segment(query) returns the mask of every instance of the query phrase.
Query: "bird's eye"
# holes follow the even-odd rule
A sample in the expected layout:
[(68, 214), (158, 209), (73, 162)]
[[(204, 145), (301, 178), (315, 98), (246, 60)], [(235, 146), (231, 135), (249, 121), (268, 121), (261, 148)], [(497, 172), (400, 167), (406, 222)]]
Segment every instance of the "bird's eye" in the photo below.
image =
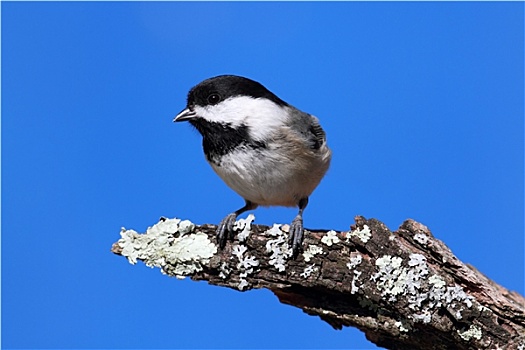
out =
[(216, 104), (221, 101), (220, 100), (221, 98), (219, 94), (215, 93), (212, 94), (207, 97), (207, 102), (212, 105)]

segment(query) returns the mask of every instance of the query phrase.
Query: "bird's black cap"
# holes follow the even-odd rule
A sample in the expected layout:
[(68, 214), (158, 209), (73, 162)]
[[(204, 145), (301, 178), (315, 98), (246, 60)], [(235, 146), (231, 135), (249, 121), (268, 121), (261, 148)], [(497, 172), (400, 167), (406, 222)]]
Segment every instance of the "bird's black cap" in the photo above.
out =
[(187, 99), (187, 106), (189, 107), (197, 105), (202, 106), (213, 105), (218, 103), (231, 97), (240, 96), (249, 96), (255, 98), (266, 98), (281, 106), (287, 106), (287, 103), (280, 99), (261, 84), (253, 80), (244, 77), (232, 75), (222, 75), (204, 80), (189, 91)]

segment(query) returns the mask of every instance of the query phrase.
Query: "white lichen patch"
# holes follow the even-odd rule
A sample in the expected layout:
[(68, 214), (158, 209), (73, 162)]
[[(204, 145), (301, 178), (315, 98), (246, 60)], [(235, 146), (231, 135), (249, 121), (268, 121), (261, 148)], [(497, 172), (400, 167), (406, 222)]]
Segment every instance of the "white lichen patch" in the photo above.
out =
[(412, 329), (411, 325), (407, 322), (396, 321), (394, 324), (400, 331), (401, 332), (407, 332), (411, 330)]
[(362, 261), (362, 255), (356, 252), (351, 252), (350, 262), (346, 264), (349, 269), (353, 271), (353, 277), (351, 283), (351, 294), (355, 294), (359, 291), (359, 287), (357, 284), (358, 281), (360, 276), (361, 276), (362, 272), (357, 270), (356, 268)]
[(371, 233), (370, 229), (368, 225), (364, 225), (362, 229), (357, 229), (353, 231), (350, 231), (346, 233), (347, 243), (350, 239), (350, 238), (354, 236), (359, 238), (363, 243), (367, 243), (368, 241), (371, 237)]
[(412, 273), (408, 274), (408, 269), (401, 266), (402, 260), (400, 257), (393, 257), (386, 255), (376, 260), (376, 265), (380, 270), (370, 278), (377, 282), (376, 287), (382, 292), (381, 295), (388, 298), (389, 301), (395, 301), (397, 295), (406, 294), (406, 288), (411, 288), (412, 290), (415, 286), (414, 282), (419, 278)]
[(353, 269), (359, 265), (362, 261), (362, 255), (358, 253), (354, 252), (352, 254), (351, 252), (350, 262), (346, 264), (348, 268), (352, 270)]
[(331, 246), (333, 244), (340, 242), (340, 240), (337, 236), (337, 235), (336, 231), (332, 230), (329, 230), (326, 235), (322, 237), (321, 242), (327, 245), (327, 246)]
[(426, 295), (428, 300), (427, 305), (428, 308), (436, 308), (445, 306), (449, 311), (458, 320), (462, 319), (462, 313), (466, 307), (470, 309), (475, 301), (474, 297), (467, 294), (463, 289), (463, 288), (457, 285), (447, 287), (445, 282), (441, 277), (434, 275), (429, 278), (430, 289)]
[(238, 286), (238, 289), (242, 291), (243, 290), (249, 286), (249, 284), (247, 280), (245, 278), (241, 277), (240, 282)]
[(428, 243), (429, 237), (425, 234), (419, 233), (414, 235), (414, 240), (424, 246)]
[(238, 262), (237, 264), (237, 268), (240, 272), (239, 276), (240, 278), (240, 282), (238, 286), (238, 290), (243, 290), (250, 285), (246, 278), (247, 277), (255, 272), (255, 268), (259, 265), (259, 261), (253, 256), (245, 255), (247, 247), (243, 245), (235, 245), (232, 249), (232, 255), (237, 258)]
[(432, 318), (432, 317), (429, 311), (427, 310), (423, 311), (425, 312), (419, 313), (415, 313), (411, 315), (412, 320), (416, 321), (414, 322), (430, 323)]
[(492, 313), (492, 310), (480, 304), (478, 306), (478, 311), (480, 311), (482, 313)]
[(255, 216), (253, 214), (249, 214), (246, 219), (240, 219), (236, 221), (233, 227), (233, 230), (237, 232), (237, 237), (240, 242), (245, 242), (251, 232), (251, 225), (254, 220), (255, 220)]
[(361, 276), (362, 272), (357, 270), (354, 270), (353, 273), (354, 274), (353, 278), (351, 282), (351, 294), (354, 294), (358, 292), (359, 291), (359, 287), (357, 284), (358, 281), (360, 276)]
[(440, 276), (436, 275), (433, 275), (429, 277), (428, 281), (432, 288), (440, 289), (445, 287), (446, 283)]
[(276, 238), (267, 241), (266, 245), (266, 249), (267, 253), (270, 253), (269, 264), (273, 266), (280, 272), (285, 271), (286, 267), (286, 262), (292, 255), (292, 249), (288, 245), (287, 238), (287, 234), (280, 229), (280, 225), (275, 224), (269, 229), (264, 233)]
[(225, 279), (229, 276), (232, 271), (232, 270), (228, 265), (226, 262), (222, 262), (219, 268), (219, 277)]
[(324, 252), (323, 251), (322, 247), (312, 244), (311, 245), (310, 244), (304, 253), (303, 251), (303, 256), (305, 261), (308, 262), (317, 254), (321, 254)]
[(474, 325), (470, 325), (469, 329), (465, 331), (461, 331), (459, 330), (457, 331), (459, 335), (463, 340), (468, 341), (472, 339), (473, 338), (479, 340), (480, 340), (482, 336), (482, 332), (480, 328), (478, 326)]
[(433, 312), (439, 308), (444, 307), (458, 320), (462, 318), (462, 312), (467, 308), (471, 308), (475, 299), (471, 296), (464, 292), (463, 288), (457, 285), (447, 287), (445, 281), (439, 276), (434, 274), (427, 278), (429, 272), (425, 257), (420, 254), (410, 254), (408, 261), (404, 262), (400, 257), (393, 257), (386, 255), (376, 260), (376, 265), (378, 272), (373, 275), (371, 280), (376, 281), (376, 287), (387, 300), (392, 302), (397, 300), (398, 296), (405, 296), (408, 302), (408, 307), (414, 311), (410, 318), (415, 322), (420, 322), (427, 323), (431, 322)]
[(426, 258), (423, 255), (415, 253), (414, 254), (410, 254), (409, 258), (408, 265), (424, 275), (428, 274), (428, 270), (426, 262)]
[(138, 260), (142, 260), (148, 267), (159, 267), (162, 273), (180, 278), (187, 276), (202, 270), (202, 266), (207, 264), (209, 260), (217, 251), (217, 246), (209, 240), (207, 235), (199, 231), (193, 232), (195, 225), (189, 221), (182, 221), (176, 218), (172, 219), (164, 219), (148, 229), (145, 234), (140, 234), (133, 230), (121, 229), (121, 238), (117, 243), (122, 249), (121, 254), (126, 257), (131, 264), (135, 264)]
[(317, 272), (318, 271), (318, 267), (315, 267), (315, 264), (313, 264), (311, 265), (306, 267), (302, 273), (299, 275), (304, 278), (308, 278), (313, 272)]

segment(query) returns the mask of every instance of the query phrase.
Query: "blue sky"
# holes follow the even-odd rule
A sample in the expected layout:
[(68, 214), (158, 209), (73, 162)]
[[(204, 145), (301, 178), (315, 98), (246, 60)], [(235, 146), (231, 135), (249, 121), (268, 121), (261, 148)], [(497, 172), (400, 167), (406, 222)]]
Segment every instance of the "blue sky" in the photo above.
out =
[[(347, 230), (356, 215), (380, 219), (393, 231), (408, 217), (423, 223), (461, 259), (504, 286), (524, 294), (524, 87), (523, 81), (524, 3), (244, 3), (110, 2), (66, 3), (2, 2), (2, 348), (377, 348), (354, 329), (337, 330), (295, 308), (280, 304), (269, 291), (259, 290), (242, 293), (187, 280), (170, 279), (140, 264), (133, 266), (109, 252), (122, 226), (143, 231), (161, 216), (187, 218), (196, 223), (215, 223), (244, 202), (222, 182), (203, 159), (200, 136), (189, 125), (172, 123), (172, 119), (184, 106), (188, 89), (207, 77), (228, 73), (243, 75), (261, 82), (282, 99), (320, 118), (334, 155), (331, 170), (312, 196), (304, 217), (306, 227)], [(256, 224), (289, 223), (297, 212), (293, 209), (262, 208), (255, 211)]]

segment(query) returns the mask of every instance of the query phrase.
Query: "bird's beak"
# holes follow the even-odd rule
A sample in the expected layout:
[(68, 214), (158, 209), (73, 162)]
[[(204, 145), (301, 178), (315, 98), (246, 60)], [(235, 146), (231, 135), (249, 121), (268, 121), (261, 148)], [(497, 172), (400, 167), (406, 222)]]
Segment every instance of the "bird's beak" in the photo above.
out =
[(191, 108), (187, 108), (183, 110), (172, 120), (175, 122), (185, 121), (193, 118), (196, 117), (196, 112), (190, 109)]

